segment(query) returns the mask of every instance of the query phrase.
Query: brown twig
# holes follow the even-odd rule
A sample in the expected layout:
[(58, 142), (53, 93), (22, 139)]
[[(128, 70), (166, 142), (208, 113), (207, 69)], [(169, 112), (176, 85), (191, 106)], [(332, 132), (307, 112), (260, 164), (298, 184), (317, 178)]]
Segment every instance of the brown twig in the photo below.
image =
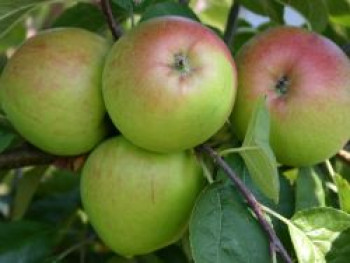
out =
[(22, 147), (12, 149), (8, 151), (3, 152), (0, 156), (0, 169), (12, 169), (19, 168), (32, 165), (41, 165), (50, 164), (54, 162), (58, 157), (56, 156), (47, 154), (35, 148), (26, 145)]
[(292, 260), (274, 231), (270, 224), (266, 219), (259, 203), (254, 196), (241, 180), (235, 173), (227, 163), (222, 159), (220, 155), (209, 146), (207, 145), (202, 145), (196, 148), (201, 152), (204, 152), (213, 158), (216, 162), (223, 170), (231, 180), (234, 183), (245, 199), (250, 207), (251, 207), (257, 218), (257, 219), (267, 234), (270, 240), (271, 249), (272, 249), (280, 254), (283, 260), (287, 263), (292, 263)]
[(235, 1), (230, 10), (230, 12), (227, 19), (226, 26), (224, 34), (224, 40), (227, 45), (227, 46), (231, 47), (233, 45), (234, 35), (236, 31), (237, 27), (237, 23), (240, 7), (238, 1)]
[(113, 37), (117, 40), (122, 36), (123, 32), (121, 26), (117, 22), (115, 19), (113, 14), (111, 5), (110, 0), (101, 0), (101, 6), (102, 10), (106, 17), (107, 21), (108, 24), (111, 30)]
[(337, 153), (337, 157), (338, 157), (343, 161), (349, 164), (350, 164), (350, 152), (349, 152), (345, 150), (341, 150)]
[(73, 171), (78, 171), (83, 165), (85, 160), (85, 156), (64, 157), (52, 155), (44, 152), (30, 145), (26, 144), (16, 148), (11, 149), (0, 154), (0, 170), (14, 169), (28, 166), (47, 165), (53, 164), (61, 168)]

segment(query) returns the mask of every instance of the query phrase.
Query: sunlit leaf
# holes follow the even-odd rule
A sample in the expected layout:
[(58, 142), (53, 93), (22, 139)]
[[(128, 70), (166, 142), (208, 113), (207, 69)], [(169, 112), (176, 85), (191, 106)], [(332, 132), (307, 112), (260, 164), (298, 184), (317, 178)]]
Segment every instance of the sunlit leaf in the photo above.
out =
[(338, 191), (339, 200), (340, 206), (342, 210), (348, 213), (350, 213), (350, 185), (349, 181), (348, 181), (340, 175), (336, 173), (335, 177), (335, 181)]
[[(327, 207), (323, 207), (300, 211), (293, 216), (291, 223), (288, 224), (289, 230), (299, 263), (308, 263), (313, 262), (322, 263), (326, 263), (326, 254), (337, 249), (336, 242), (339, 237), (345, 233), (350, 233), (345, 231), (350, 228), (350, 215), (342, 211)], [(337, 257), (342, 257), (342, 252), (337, 253)]]

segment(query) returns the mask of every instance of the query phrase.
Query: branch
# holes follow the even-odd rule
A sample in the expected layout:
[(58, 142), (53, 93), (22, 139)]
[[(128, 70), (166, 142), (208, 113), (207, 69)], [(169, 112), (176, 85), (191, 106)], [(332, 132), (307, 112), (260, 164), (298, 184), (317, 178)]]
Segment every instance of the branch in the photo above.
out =
[(110, 0), (101, 0), (101, 6), (102, 10), (106, 17), (107, 21), (108, 24), (114, 37), (116, 41), (117, 40), (122, 36), (123, 32), (121, 27), (114, 18), (111, 5)]
[(78, 171), (83, 165), (85, 160), (85, 156), (65, 157), (52, 155), (44, 152), (32, 146), (28, 145), (23, 145), (23, 146), (6, 151), (0, 154), (0, 170), (14, 169), (29, 166), (45, 165), (49, 165), (53, 164), (61, 168), (67, 169), (73, 171)]
[(283, 260), (287, 263), (292, 263), (292, 260), (274, 231), (270, 224), (265, 218), (264, 214), (259, 203), (254, 196), (241, 180), (235, 173), (231, 168), (221, 157), (217, 152), (207, 145), (202, 145), (196, 148), (199, 150), (206, 153), (213, 158), (216, 162), (223, 170), (231, 180), (234, 183), (245, 199), (250, 207), (251, 207), (263, 229), (264, 229), (268, 236), (272, 247), (270, 248), (272, 249), (280, 254)]
[(350, 57), (350, 43), (346, 44), (342, 46), (341, 47), (344, 53), (349, 57)]
[(341, 150), (337, 153), (337, 157), (338, 157), (343, 161), (349, 164), (350, 164), (350, 152), (349, 152), (345, 150)]
[(228, 17), (224, 34), (224, 40), (227, 45), (227, 46), (231, 47), (233, 43), (234, 37), (237, 27), (237, 23), (240, 7), (238, 1), (235, 1), (230, 10), (229, 16)]
[(51, 155), (45, 153), (33, 147), (27, 146), (23, 146), (23, 147), (12, 149), (8, 151), (3, 152), (0, 156), (0, 169), (12, 169), (19, 168), (32, 165), (41, 165), (50, 164), (54, 162), (58, 157)]

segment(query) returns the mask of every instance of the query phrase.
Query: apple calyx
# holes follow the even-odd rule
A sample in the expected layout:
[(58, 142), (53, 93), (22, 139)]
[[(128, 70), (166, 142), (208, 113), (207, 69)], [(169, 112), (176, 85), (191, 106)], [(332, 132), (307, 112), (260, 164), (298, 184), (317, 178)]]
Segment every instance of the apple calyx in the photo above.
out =
[(290, 86), (290, 79), (285, 75), (284, 75), (278, 79), (276, 84), (275, 87), (276, 92), (281, 96), (286, 95)]
[(176, 71), (180, 72), (181, 75), (189, 75), (190, 71), (191, 73), (191, 68), (188, 57), (182, 53), (178, 53), (174, 55), (174, 62), (172, 66)]

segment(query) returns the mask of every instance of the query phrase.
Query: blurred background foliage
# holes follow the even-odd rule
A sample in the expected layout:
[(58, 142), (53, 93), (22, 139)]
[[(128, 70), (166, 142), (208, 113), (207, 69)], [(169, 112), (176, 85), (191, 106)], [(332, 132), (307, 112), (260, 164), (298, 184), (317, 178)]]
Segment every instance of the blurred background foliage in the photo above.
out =
[[(129, 259), (121, 258), (110, 251), (95, 235), (81, 206), (79, 194), (79, 171), (73, 172), (54, 166), (38, 166), (12, 170), (0, 170), (0, 263), (20, 262), (25, 263), (55, 262), (160, 263), (171, 263), (192, 262), (187, 235), (177, 243), (152, 254)], [(300, 26), (308, 28), (330, 38), (346, 50), (350, 50), (350, 2), (346, 0), (240, 0), (241, 9), (233, 45), (231, 49), (233, 56), (244, 43), (257, 33), (269, 27), (284, 24)], [(0, 0), (0, 73), (8, 59), (23, 41), (43, 30), (59, 27), (81, 27), (113, 40), (98, 2), (93, 0), (78, 1), (72, 0)], [(335, 158), (332, 162), (337, 173), (337, 187), (328, 175), (328, 171), (324, 165), (317, 166), (315, 170), (298, 170), (285, 167), (280, 168), (282, 187), (280, 203), (277, 207), (265, 200), (251, 182), (247, 181), (248, 186), (257, 194), (259, 200), (272, 207), (289, 219), (296, 210), (329, 205), (350, 212), (350, 169), (349, 165)], [(111, 0), (114, 15), (125, 31), (140, 21), (164, 15), (179, 15), (200, 21), (215, 31), (222, 37), (225, 31), (227, 19), (233, 0), (191, 0), (188, 6), (180, 4), (176, 1), (162, 0)], [(23, 140), (7, 121), (5, 116), (0, 115), (0, 152), (8, 151), (24, 144)], [(292, 250), (285, 227), (276, 223), (275, 227), (290, 251)], [(336, 186), (340, 196), (339, 201), (334, 191)], [(231, 160), (237, 168), (239, 160)], [(305, 173), (312, 174), (306, 177), (300, 175)]]

